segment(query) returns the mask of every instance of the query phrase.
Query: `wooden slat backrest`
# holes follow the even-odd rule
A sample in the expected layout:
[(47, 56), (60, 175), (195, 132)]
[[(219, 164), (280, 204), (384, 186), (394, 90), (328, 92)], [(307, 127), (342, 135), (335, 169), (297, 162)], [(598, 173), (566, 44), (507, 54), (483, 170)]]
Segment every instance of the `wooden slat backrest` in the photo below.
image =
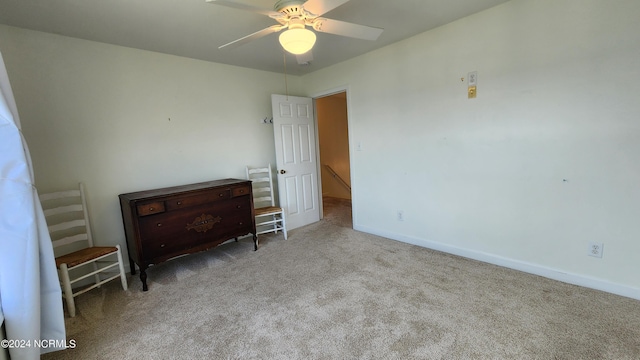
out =
[(81, 197), (81, 190), (77, 190), (73, 189), (75, 190), (60, 191), (51, 193), (41, 194), (39, 198), (41, 202), (65, 198), (76, 197)]
[(275, 206), (275, 201), (273, 191), (273, 185), (271, 169), (271, 163), (266, 167), (250, 168), (246, 167), (246, 175), (247, 179), (252, 181), (253, 192), (254, 196), (254, 204), (256, 208), (267, 206)]
[(49, 232), (52, 238), (54, 248), (72, 244), (81, 241), (86, 241), (89, 247), (93, 246), (93, 243), (84, 192), (84, 187), (81, 182), (78, 189), (43, 194), (39, 196), (47, 223)]

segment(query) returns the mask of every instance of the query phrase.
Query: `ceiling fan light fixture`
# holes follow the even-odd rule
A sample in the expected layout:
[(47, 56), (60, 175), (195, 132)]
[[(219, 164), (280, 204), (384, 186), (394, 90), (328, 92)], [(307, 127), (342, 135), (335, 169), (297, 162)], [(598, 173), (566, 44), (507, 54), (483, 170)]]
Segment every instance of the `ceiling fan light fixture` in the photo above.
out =
[(305, 28), (290, 28), (279, 35), (279, 41), (283, 48), (287, 51), (293, 54), (298, 55), (306, 53), (312, 49), (316, 41), (316, 33)]

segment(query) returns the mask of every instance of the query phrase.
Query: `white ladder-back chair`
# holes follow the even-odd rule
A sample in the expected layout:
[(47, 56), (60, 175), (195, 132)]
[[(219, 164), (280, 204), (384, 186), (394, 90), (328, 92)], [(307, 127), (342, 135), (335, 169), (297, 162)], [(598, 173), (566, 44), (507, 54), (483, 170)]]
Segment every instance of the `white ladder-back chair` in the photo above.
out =
[[(78, 189), (43, 194), (39, 197), (42, 205), (50, 234), (52, 238), (58, 272), (63, 294), (67, 304), (67, 309), (70, 316), (74, 317), (76, 313), (74, 297), (100, 286), (105, 283), (120, 277), (123, 289), (127, 291), (127, 281), (123, 264), (120, 246), (94, 247), (84, 191), (84, 187), (81, 182)], [(94, 283), (90, 286), (74, 290), (72, 286), (75, 282), (94, 276)], [(89, 269), (85, 268), (89, 264), (93, 264)], [(76, 271), (79, 269), (86, 269), (83, 271)], [(73, 269), (73, 276), (69, 275)]]
[(246, 178), (252, 181), (252, 188), (253, 192), (257, 235), (273, 232), (278, 234), (278, 231), (282, 231), (285, 241), (287, 238), (287, 234), (284, 211), (283, 208), (275, 206), (274, 194), (271, 167), (271, 164), (265, 167), (246, 167)]

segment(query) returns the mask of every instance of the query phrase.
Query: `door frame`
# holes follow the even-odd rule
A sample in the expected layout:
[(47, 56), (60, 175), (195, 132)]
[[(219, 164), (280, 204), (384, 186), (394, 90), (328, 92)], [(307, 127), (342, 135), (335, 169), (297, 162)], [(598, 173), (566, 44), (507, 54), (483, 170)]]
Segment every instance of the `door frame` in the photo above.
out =
[(352, 150), (351, 152), (353, 141), (351, 128), (352, 128), (350, 111), (351, 107), (349, 106), (350, 100), (350, 92), (348, 84), (322, 91), (310, 96), (313, 102), (316, 143), (316, 162), (318, 178), (317, 181), (318, 185), (317, 189), (318, 193), (320, 215), (320, 219), (324, 219), (324, 212), (322, 194), (322, 182), (321, 175), (322, 167), (320, 161), (319, 136), (318, 117), (316, 103), (316, 99), (338, 94), (336, 93), (346, 92), (347, 115), (348, 139), (348, 144), (350, 151), (350, 157), (349, 161), (351, 190), (352, 218), (352, 226), (355, 227), (355, 218), (354, 201), (356, 192), (353, 181), (353, 168), (351, 159), (352, 157)]

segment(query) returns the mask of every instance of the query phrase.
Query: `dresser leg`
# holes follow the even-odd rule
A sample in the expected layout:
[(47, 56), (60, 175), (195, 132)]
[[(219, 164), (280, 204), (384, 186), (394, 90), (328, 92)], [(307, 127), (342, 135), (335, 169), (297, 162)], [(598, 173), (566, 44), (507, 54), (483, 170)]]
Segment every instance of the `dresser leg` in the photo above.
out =
[(143, 285), (143, 291), (148, 291), (147, 280), (146, 267), (142, 267), (141, 265), (140, 270), (140, 279)]
[(254, 234), (253, 236), (254, 244), (254, 251), (257, 251), (258, 249), (258, 239), (257, 235)]
[(130, 257), (129, 258), (130, 265), (131, 275), (135, 275), (136, 273), (135, 264), (134, 260)]

